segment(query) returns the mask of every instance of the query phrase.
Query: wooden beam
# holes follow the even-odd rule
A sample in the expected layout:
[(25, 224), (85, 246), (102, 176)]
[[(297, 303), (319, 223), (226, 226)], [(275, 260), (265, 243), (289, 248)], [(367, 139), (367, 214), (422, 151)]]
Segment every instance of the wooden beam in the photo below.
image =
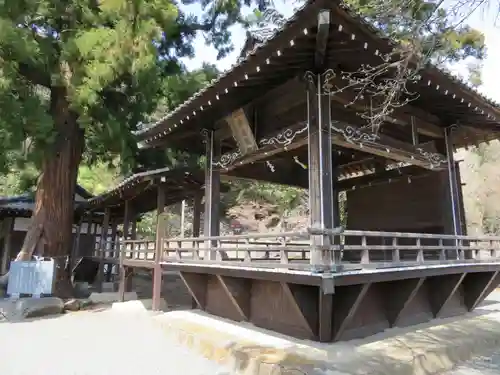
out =
[(419, 138), (418, 129), (418, 125), (417, 125), (414, 117), (412, 115), (411, 119), (411, 123), (412, 141), (413, 145), (415, 146), (419, 144)]
[[(124, 265), (125, 255), (125, 247), (120, 244), (119, 249), (119, 284), (119, 298), (121, 302), (124, 302), (124, 296), (127, 285), (126, 284), (127, 281), (126, 268)], [(130, 200), (125, 200), (124, 215), (123, 230), (122, 237), (124, 241), (128, 239), (130, 225), (131, 205)]]
[[(347, 148), (357, 150), (400, 162), (404, 162), (432, 170), (439, 170), (446, 167), (446, 158), (438, 152), (433, 141), (416, 146), (379, 133), (374, 133), (367, 129), (357, 127), (342, 121), (332, 121), (332, 143)], [(238, 151), (229, 152), (223, 155), (214, 162), (214, 167), (219, 170), (230, 171), (243, 165), (262, 160), (266, 160), (275, 155), (293, 150), (303, 146), (307, 143), (307, 123), (300, 123), (271, 134), (258, 141), (260, 148), (256, 151), (244, 156)]]
[[(304, 83), (297, 77), (295, 77), (284, 84), (266, 93), (261, 97), (252, 101), (252, 106), (258, 108), (259, 128), (264, 129), (271, 127), (271, 124), (288, 112), (294, 111), (295, 108), (305, 107), (304, 100), (303, 90), (305, 90)], [(419, 134), (433, 138), (443, 139), (443, 125), (441, 121), (438, 117), (410, 104), (401, 107), (395, 108), (392, 114), (386, 118), (386, 121), (396, 124), (408, 129), (411, 133), (411, 124), (414, 123)], [(341, 92), (337, 92), (331, 96), (331, 100), (357, 112), (367, 112), (373, 104), (367, 99), (361, 99), (356, 97), (356, 93), (348, 87), (349, 83), (338, 75), (329, 81), (337, 90), (344, 88)]]
[(333, 294), (327, 294), (321, 289), (323, 288), (318, 288), (319, 292), (319, 328), (318, 337), (320, 342), (331, 342), (333, 338), (333, 299)]
[[(112, 242), (109, 253), (109, 258), (113, 259), (117, 257), (116, 253), (118, 248), (117, 237), (118, 225), (116, 221), (117, 220), (113, 220), (112, 225), (111, 223), (112, 232), (111, 234)], [(114, 265), (112, 263), (108, 263), (108, 267), (106, 275), (106, 282), (110, 282), (112, 278), (113, 270)]]
[(180, 275), (192, 297), (196, 303), (199, 309), (204, 310), (206, 305), (207, 285), (207, 274), (199, 274), (187, 272), (180, 272)]
[(271, 134), (270, 135), (259, 140), (259, 149), (247, 155), (243, 155), (237, 150), (226, 153), (214, 161), (214, 168), (220, 170), (229, 171), (234, 169), (239, 166), (261, 160), (268, 159), (274, 155), (275, 155), (298, 148), (307, 144), (307, 123), (303, 122)]
[(201, 192), (199, 192), (194, 195), (193, 202), (193, 213), (192, 236), (195, 237), (199, 237), (200, 235), (201, 224), (202, 204), (202, 198), (203, 196)]
[(459, 274), (455, 274), (443, 276), (439, 276), (428, 278), (429, 287), (431, 308), (434, 316), (436, 318), (441, 316), (447, 303), (449, 302), (460, 286), (466, 275), (466, 273), (461, 273)]
[(375, 133), (368, 129), (359, 128), (342, 121), (332, 121), (333, 139), (334, 143), (341, 146), (362, 151), (397, 161), (404, 162), (420, 166), (427, 169), (435, 170), (444, 169), (446, 166), (446, 159), (443, 155), (439, 154), (433, 141), (417, 146), (407, 143), (379, 133)]
[(246, 114), (244, 110), (241, 108), (228, 115), (225, 120), (229, 127), (231, 132), (232, 136), (236, 142), (240, 151), (243, 155), (254, 151), (258, 149), (254, 134), (253, 135), (252, 127)]
[[(337, 288), (334, 295), (334, 303), (335, 307), (334, 318), (334, 341), (337, 341), (341, 338), (345, 331), (353, 320), (363, 300), (371, 285), (371, 283), (364, 284), (358, 284), (341, 288)], [(338, 306), (335, 302), (338, 301)]]
[(12, 249), (12, 234), (14, 230), (15, 220), (14, 216), (9, 218), (5, 218), (3, 222), (4, 224), (4, 232), (5, 230), (3, 241), (3, 249), (2, 260), (0, 268), (0, 274), (2, 275), (6, 273), (9, 267), (9, 263), (11, 255)]
[(316, 332), (316, 323), (313, 316), (311, 306), (314, 310), (315, 304), (310, 304), (312, 295), (309, 292), (311, 287), (297, 284), (292, 284), (285, 282), (281, 282), (281, 284), (284, 294), (287, 298), (293, 307), (295, 314), (299, 321), (299, 324), (307, 331), (311, 338), (317, 337)]
[(490, 272), (484, 273), (480, 272), (467, 274), (467, 275), (463, 281), (464, 293), (464, 302), (468, 310), (471, 311), (475, 309), (479, 303), (481, 303), (487, 296), (487, 294), (490, 289), (492, 285), (498, 285), (500, 278), (500, 274), (499, 270), (494, 272)]
[(237, 312), (241, 321), (249, 321), (250, 317), (250, 298), (251, 280), (249, 279), (238, 278), (216, 275), (218, 281), (222, 287), (231, 303)]
[(391, 327), (396, 326), (398, 323), (405, 310), (410, 304), (418, 292), (425, 281), (425, 277), (422, 278), (399, 280), (395, 282), (389, 282), (382, 285), (387, 288), (385, 295), (386, 299), (385, 303), (387, 318)]
[(321, 10), (318, 15), (318, 28), (316, 36), (316, 46), (314, 60), (315, 69), (318, 71), (324, 68), (325, 63), (325, 59), (328, 41), (329, 37), (330, 23), (330, 10)]
[(365, 186), (369, 186), (375, 184), (385, 182), (389, 180), (395, 180), (412, 177), (413, 176), (423, 176), (421, 175), (432, 173), (422, 168), (415, 166), (407, 166), (399, 169), (393, 169), (385, 171), (378, 173), (369, 174), (358, 177), (344, 179), (338, 182), (339, 189), (342, 191)]

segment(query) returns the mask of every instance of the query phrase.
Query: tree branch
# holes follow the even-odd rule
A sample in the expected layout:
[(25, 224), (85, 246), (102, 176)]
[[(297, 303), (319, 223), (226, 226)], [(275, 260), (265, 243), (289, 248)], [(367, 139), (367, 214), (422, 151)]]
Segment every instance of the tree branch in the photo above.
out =
[(50, 76), (25, 63), (18, 63), (18, 73), (33, 84), (43, 86), (50, 89), (51, 85)]

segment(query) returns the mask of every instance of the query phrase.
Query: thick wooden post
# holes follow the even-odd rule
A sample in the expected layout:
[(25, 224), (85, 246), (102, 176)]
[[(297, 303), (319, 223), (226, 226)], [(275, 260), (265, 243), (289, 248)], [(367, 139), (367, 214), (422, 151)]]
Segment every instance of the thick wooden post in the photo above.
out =
[[(119, 246), (117, 236), (117, 224), (116, 220), (114, 220), (111, 225), (111, 242), (112, 240), (109, 250), (109, 258), (116, 259), (118, 256), (118, 252)], [(112, 276), (113, 272), (113, 268), (115, 267), (114, 263), (110, 263), (109, 265), (108, 263), (108, 268), (106, 274), (106, 281), (110, 283)]]
[(124, 300), (124, 293), (125, 295), (127, 277), (125, 267), (123, 264), (124, 258), (125, 256), (126, 246), (123, 242), (127, 239), (129, 235), (130, 221), (130, 202), (126, 201), (125, 203), (123, 229), (122, 237), (123, 241), (122, 242), (118, 248), (119, 254), (119, 275), (120, 279), (119, 286), (119, 298), (122, 303)]
[(192, 236), (195, 237), (199, 237), (200, 235), (201, 224), (202, 200), (202, 195), (201, 193), (197, 193), (194, 197), (193, 202), (193, 217), (192, 232), (193, 230)]
[(110, 219), (110, 209), (106, 208), (105, 210), (103, 222), (101, 227), (100, 240), (99, 264), (99, 268), (97, 280), (98, 284), (98, 290), (102, 293), (102, 286), (104, 279), (104, 271), (105, 251), (107, 246), (108, 240), (109, 223)]
[[(205, 200), (204, 223), (204, 236), (218, 236), (220, 232), (219, 204), (220, 196), (220, 173), (214, 169), (213, 163), (214, 157), (220, 155), (220, 146), (218, 142), (215, 138), (214, 131), (205, 129), (203, 131), (206, 148), (205, 185)], [(208, 257), (205, 251), (205, 259), (216, 260), (217, 258), (217, 252), (213, 251), (210, 251)], [(217, 246), (217, 241), (212, 241), (205, 244), (206, 248), (213, 248)]]
[[(334, 192), (332, 162), (331, 119), (331, 100), (329, 94), (325, 89), (328, 85), (328, 80), (334, 77), (334, 72), (330, 70), (322, 74), (314, 74), (308, 71), (305, 76), (307, 89), (309, 136), (308, 140), (309, 160), (309, 194), (310, 224), (311, 228), (320, 230), (332, 229), (339, 224), (335, 222), (338, 215), (333, 212), (338, 206), (334, 200)], [(313, 270), (322, 271), (330, 269), (332, 265), (332, 255), (330, 251), (326, 251), (333, 241), (329, 235), (322, 234), (311, 236), (311, 253), (310, 262)]]
[(75, 235), (76, 235), (74, 243), (74, 248), (72, 249), (71, 264), (71, 269), (76, 264), (76, 260), (80, 255), (80, 248), (81, 236), (82, 228), (85, 216), (85, 214), (82, 214), (82, 216), (79, 221), (77, 226)]
[[(457, 166), (454, 160), (453, 149), (452, 133), (456, 126), (452, 126), (445, 129), (444, 133), (445, 137), (446, 154), (447, 160), (448, 181), (448, 185), (450, 197), (450, 206), (453, 229), (453, 234), (457, 236), (462, 235), (462, 230), (460, 214), (461, 213), (460, 204), (460, 199), (458, 175), (456, 170)], [(447, 257), (453, 259), (459, 259), (462, 253), (457, 247), (457, 250), (451, 254), (447, 251)], [(458, 246), (461, 242), (457, 240), (454, 245)]]
[(2, 258), (1, 269), (0, 274), (5, 274), (9, 267), (9, 262), (12, 250), (12, 243), (11, 239), (12, 237), (12, 233), (14, 230), (15, 218), (7, 218), (6, 220), (5, 227), (3, 252)]
[(161, 219), (165, 209), (165, 188), (164, 184), (159, 184), (157, 192), (157, 216), (156, 235), (155, 258), (153, 274), (153, 285), (152, 308), (154, 312), (160, 310), (161, 302), (162, 270), (160, 262), (162, 261), (163, 248), (164, 224), (165, 221)]
[(96, 237), (97, 229), (97, 223), (94, 223), (93, 220), (94, 219), (92, 213), (90, 213), (88, 227), (88, 235), (90, 235), (92, 239), (92, 245), (91, 254), (93, 257), (96, 256), (96, 247), (98, 246)]

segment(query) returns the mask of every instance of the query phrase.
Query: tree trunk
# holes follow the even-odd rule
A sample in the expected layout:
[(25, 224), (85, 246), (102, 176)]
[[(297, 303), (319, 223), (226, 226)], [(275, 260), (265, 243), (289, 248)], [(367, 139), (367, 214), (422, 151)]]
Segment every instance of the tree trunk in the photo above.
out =
[(73, 242), (72, 228), (74, 217), (74, 197), (79, 165), (81, 161), (84, 145), (84, 132), (78, 125), (76, 115), (70, 112), (68, 103), (64, 93), (53, 92), (51, 98), (51, 110), (55, 125), (56, 137), (55, 142), (45, 150), (41, 176), (38, 182), (35, 201), (35, 206), (30, 227), (25, 237), (25, 241), (17, 259), (31, 259), (34, 250), (33, 239), (40, 233), (39, 237), (43, 247), (43, 257), (53, 257), (56, 262), (56, 271), (55, 294), (66, 299), (72, 296), (72, 289), (70, 279), (70, 270), (65, 268), (66, 262), (71, 253)]

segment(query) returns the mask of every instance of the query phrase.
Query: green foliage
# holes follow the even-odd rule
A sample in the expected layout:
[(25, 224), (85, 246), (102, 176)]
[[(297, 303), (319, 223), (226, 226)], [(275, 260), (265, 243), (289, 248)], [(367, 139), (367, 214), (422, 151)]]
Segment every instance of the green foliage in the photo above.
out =
[(83, 165), (79, 168), (78, 179), (78, 183), (85, 189), (96, 196), (109, 190), (118, 184), (121, 179), (119, 172), (114, 166), (100, 162), (92, 166)]
[[(432, 59), (435, 63), (442, 64), (446, 62), (455, 62), (463, 60), (469, 56), (480, 60), (484, 58), (486, 52), (484, 36), (481, 32), (470, 27), (464, 23), (458, 23), (452, 11), (447, 11), (441, 1), (421, 0), (347, 0), (347, 2), (375, 24), (388, 35), (406, 45), (411, 45), (417, 48), (422, 55)], [(464, 2), (462, 13), (466, 14), (470, 11)]]
[[(193, 89), (216, 71), (208, 66), (198, 75), (186, 77), (178, 58), (193, 55), (192, 40), (198, 32), (203, 32), (207, 42), (216, 47), (221, 57), (231, 50), (230, 26), (237, 22), (247, 23), (241, 15), (242, 7), (253, 5), (262, 10), (270, 4), (264, 0), (190, 0), (190, 4), (199, 3), (204, 11), (197, 15), (189, 14), (180, 9), (178, 3), (167, 0), (105, 0), (98, 2), (47, 0), (36, 1), (0, 0), (0, 114), (0, 141), (4, 151), (20, 151), (26, 139), (32, 140), (27, 159), (39, 166), (46, 150), (62, 127), (55, 127), (55, 123), (76, 120), (85, 133), (84, 161), (90, 164), (100, 161), (111, 162), (120, 156), (120, 168), (127, 170), (135, 164), (136, 144), (132, 132), (137, 130), (137, 124), (148, 120), (157, 107), (168, 110), (191, 94)], [(7, 171), (17, 153), (1, 152), (0, 157), (0, 168)]]

